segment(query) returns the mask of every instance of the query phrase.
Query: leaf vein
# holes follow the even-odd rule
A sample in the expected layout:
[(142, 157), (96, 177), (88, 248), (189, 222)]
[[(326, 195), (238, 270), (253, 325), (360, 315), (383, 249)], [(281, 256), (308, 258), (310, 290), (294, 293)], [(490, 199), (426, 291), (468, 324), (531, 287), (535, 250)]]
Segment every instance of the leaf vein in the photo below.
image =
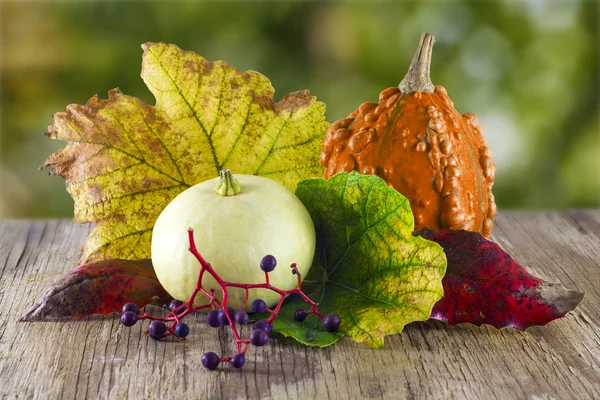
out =
[(277, 152), (288, 149), (293, 148), (300, 147), (300, 146), (308, 144), (316, 140), (320, 140), (324, 137), (320, 134), (319, 135), (311, 137), (305, 141), (299, 142), (285, 146), (283, 146), (272, 149), (271, 154)]
[(87, 205), (82, 207), (81, 210), (87, 210), (91, 208), (102, 204), (111, 202), (116, 200), (120, 200), (131, 197), (135, 197), (141, 195), (145, 195), (149, 193), (164, 191), (168, 191), (172, 189), (183, 187), (182, 185), (174, 185), (170, 186), (152, 189), (124, 194), (125, 195), (107, 198), (97, 202), (90, 203)]
[[(193, 108), (181, 89), (174, 79), (169, 73), (163, 63), (161, 59), (157, 57), (158, 63), (160, 67), (172, 83), (178, 93), (190, 111), (193, 117), (197, 123), (204, 135), (207, 143), (208, 144), (212, 154), (214, 162), (213, 166), (216, 168), (216, 174), (220, 173), (219, 172), (218, 167), (219, 163), (213, 144), (209, 136), (208, 137), (208, 132), (201, 121), (198, 114), (194, 108)], [(181, 65), (182, 55), (181, 50), (177, 52), (178, 56), (179, 62)]]
[[(253, 174), (258, 175), (261, 171), (263, 167), (268, 159), (272, 154), (276, 143), (278, 141), (281, 134), (284, 129), (291, 118), (292, 113), (287, 119), (284, 119), (284, 122), (282, 126), (276, 134), (270, 149), (266, 156)], [(276, 116), (271, 120), (274, 121), (277, 117), (281, 117), (280, 116)]]
[(179, 176), (179, 180), (183, 183), (184, 179), (179, 166), (172, 154), (168, 148), (165, 144), (160, 136), (151, 126), (146, 119), (144, 115), (143, 110), (137, 102), (135, 102), (136, 106), (140, 112), (143, 120), (150, 133), (155, 137), (162, 146), (171, 161), (175, 167)]
[(231, 155), (232, 155), (240, 140), (243, 135), (245, 129), (248, 124), (248, 120), (251, 114), (252, 106), (253, 103), (256, 95), (252, 94), (251, 99), (249, 103), (248, 108), (244, 122), (240, 129), (240, 133), (239, 133), (229, 151), (222, 164), (222, 168), (226, 165)]
[(395, 234), (399, 236), (395, 229), (387, 222), (387, 218), (393, 213), (399, 209), (404, 206), (400, 205), (397, 207), (383, 218), (371, 226), (367, 227), (367, 228), (355, 242), (351, 244), (348, 244), (346, 251), (331, 271), (329, 271), (327, 276), (329, 277), (341, 263), (344, 259), (350, 250), (360, 242), (364, 236), (368, 233), (370, 229), (382, 223), (386, 223), (392, 230)]
[(152, 231), (152, 228), (148, 228), (150, 229), (136, 230), (135, 232), (131, 232), (127, 234), (120, 236), (114, 239), (112, 239), (106, 236), (99, 232), (98, 231), (98, 235), (107, 241), (107, 242), (97, 247), (93, 252), (93, 253), (97, 253), (101, 250), (105, 249), (116, 242), (116, 241), (121, 240), (137, 235), (141, 236), (146, 233)]

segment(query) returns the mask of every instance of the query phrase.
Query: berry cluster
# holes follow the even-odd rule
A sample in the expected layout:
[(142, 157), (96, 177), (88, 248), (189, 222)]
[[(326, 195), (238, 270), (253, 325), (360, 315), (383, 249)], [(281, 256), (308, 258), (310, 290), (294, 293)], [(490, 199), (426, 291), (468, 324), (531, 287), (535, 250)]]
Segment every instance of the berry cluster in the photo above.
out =
[[(235, 368), (241, 368), (245, 362), (245, 354), (250, 344), (260, 347), (267, 343), (272, 329), (272, 322), (278, 315), (284, 300), (289, 294), (299, 294), (310, 306), (310, 310), (300, 309), (296, 310), (294, 314), (295, 320), (300, 322), (305, 320), (310, 313), (322, 318), (325, 329), (331, 332), (336, 331), (340, 324), (340, 317), (335, 313), (324, 315), (317, 310), (317, 304), (310, 299), (301, 289), (301, 276), (295, 264), (290, 265), (292, 274), (297, 275), (297, 287), (290, 290), (283, 290), (272, 286), (269, 282), (269, 272), (273, 271), (277, 264), (276, 258), (269, 254), (260, 261), (260, 268), (265, 272), (265, 283), (255, 284), (243, 284), (224, 281), (204, 258), (199, 253), (194, 242), (193, 229), (188, 229), (189, 250), (199, 262), (201, 266), (196, 287), (189, 299), (184, 302), (174, 299), (169, 305), (170, 312), (165, 318), (154, 317), (139, 309), (135, 303), (128, 303), (123, 306), (121, 318), (122, 324), (129, 327), (135, 325), (137, 321), (147, 319), (151, 320), (147, 334), (156, 341), (171, 335), (183, 341), (190, 331), (188, 325), (180, 321), (187, 315), (198, 310), (212, 308), (206, 315), (206, 323), (211, 327), (230, 326), (236, 339), (237, 353), (231, 357), (220, 357), (212, 352), (205, 353), (202, 357), (202, 363), (207, 369), (212, 370), (216, 369), (220, 362), (228, 362)], [(245, 310), (249, 295), (249, 289), (268, 289), (277, 293), (281, 296), (276, 306), (271, 310), (262, 298), (254, 300), (251, 305), (252, 312), (258, 314), (267, 312), (271, 315), (254, 323), (252, 331), (247, 339), (241, 338), (236, 324), (246, 326), (249, 322), (249, 317)], [(227, 305), (229, 295), (227, 289), (231, 287), (245, 289), (246, 295), (241, 308), (237, 311)], [(217, 282), (222, 293), (222, 301), (214, 295), (214, 289), (207, 290), (201, 285), (205, 273), (210, 274)], [(193, 305), (198, 292), (208, 296), (208, 302), (197, 306)]]

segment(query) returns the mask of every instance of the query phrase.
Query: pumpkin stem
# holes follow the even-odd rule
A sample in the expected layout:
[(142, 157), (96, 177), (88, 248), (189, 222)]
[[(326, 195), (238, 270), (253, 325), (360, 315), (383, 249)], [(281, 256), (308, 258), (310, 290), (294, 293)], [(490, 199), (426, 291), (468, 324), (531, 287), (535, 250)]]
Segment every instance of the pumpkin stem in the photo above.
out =
[(222, 196), (232, 196), (239, 193), (241, 190), (240, 184), (238, 180), (234, 178), (232, 173), (229, 169), (225, 169), (220, 171), (220, 180), (215, 189), (218, 194)]
[(432, 48), (435, 41), (435, 37), (427, 33), (423, 33), (421, 36), (420, 42), (407, 73), (399, 85), (400, 92), (406, 94), (411, 94), (416, 92), (433, 93), (434, 91), (434, 86), (430, 78), (430, 68), (432, 52)]

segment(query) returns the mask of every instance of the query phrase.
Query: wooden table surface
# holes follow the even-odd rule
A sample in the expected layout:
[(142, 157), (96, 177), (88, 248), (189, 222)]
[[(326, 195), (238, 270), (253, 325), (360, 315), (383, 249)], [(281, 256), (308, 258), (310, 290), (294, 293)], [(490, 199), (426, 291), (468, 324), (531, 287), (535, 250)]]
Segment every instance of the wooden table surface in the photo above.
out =
[(200, 365), (203, 352), (229, 353), (232, 343), (228, 330), (207, 328), (199, 316), (190, 316), (191, 334), (186, 342), (156, 342), (143, 335), (147, 322), (129, 329), (122, 326), (116, 314), (106, 317), (89, 317), (80, 321), (24, 323), (16, 322), (53, 281), (75, 265), (82, 244), (90, 229), (90, 225), (74, 225), (69, 221), (0, 221), (0, 398), (200, 398), (364, 398), (401, 399), (405, 398), (600, 399), (600, 210), (537, 212), (504, 212), (497, 216), (493, 239), (537, 276), (585, 292), (585, 298), (575, 311), (545, 327), (533, 327), (524, 332), (509, 328), (497, 330), (488, 326), (478, 327), (467, 325), (452, 327), (437, 321), (409, 324), (401, 334), (387, 337), (384, 349), (375, 350), (346, 339), (324, 349), (306, 347), (284, 338), (275, 337), (263, 348), (249, 350), (245, 367), (240, 371), (226, 367), (210, 373)]

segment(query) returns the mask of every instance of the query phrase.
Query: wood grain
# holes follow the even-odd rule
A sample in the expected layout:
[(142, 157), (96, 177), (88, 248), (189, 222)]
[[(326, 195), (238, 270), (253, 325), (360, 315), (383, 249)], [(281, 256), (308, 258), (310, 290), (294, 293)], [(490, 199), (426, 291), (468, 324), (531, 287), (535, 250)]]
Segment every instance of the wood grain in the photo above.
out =
[(497, 217), (493, 239), (536, 275), (585, 292), (585, 298), (578, 308), (563, 319), (522, 332), (509, 328), (498, 331), (488, 326), (463, 325), (454, 328), (437, 321), (409, 324), (402, 334), (387, 337), (384, 349), (377, 350), (345, 340), (325, 349), (308, 348), (283, 338), (274, 338), (265, 348), (249, 350), (246, 365), (242, 371), (225, 368), (212, 373), (201, 368), (200, 357), (206, 351), (228, 353), (233, 345), (228, 331), (208, 328), (197, 315), (190, 317), (191, 334), (185, 343), (151, 341), (142, 333), (146, 325), (124, 328), (119, 323), (118, 316), (90, 317), (80, 321), (33, 323), (16, 322), (52, 281), (74, 266), (84, 239), (90, 230), (89, 225), (74, 225), (68, 221), (0, 221), (0, 398), (148, 398), (198, 398), (202, 399), (267, 397), (276, 399), (325, 398), (444, 399), (448, 398), (501, 399), (600, 399), (600, 211), (579, 210), (568, 212), (506, 212)]

